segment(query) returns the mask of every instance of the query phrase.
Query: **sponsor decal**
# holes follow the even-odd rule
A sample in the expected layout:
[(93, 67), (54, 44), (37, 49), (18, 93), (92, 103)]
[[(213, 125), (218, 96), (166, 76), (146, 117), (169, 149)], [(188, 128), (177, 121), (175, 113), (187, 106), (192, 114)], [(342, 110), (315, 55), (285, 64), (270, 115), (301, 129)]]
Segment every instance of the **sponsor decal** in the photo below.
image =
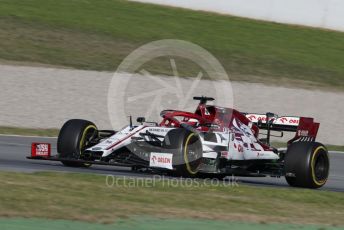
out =
[(150, 159), (149, 166), (152, 167), (156, 167), (169, 169), (173, 169), (172, 164), (172, 160), (173, 154), (167, 153), (156, 153), (152, 152), (150, 155)]
[(164, 132), (165, 133), (169, 131), (169, 129), (157, 128), (149, 128), (148, 131), (151, 132)]
[(252, 121), (258, 120), (256, 119), (258, 118), (254, 115), (249, 115), (247, 118)]
[[(275, 124), (296, 125), (298, 125), (300, 119), (296, 117), (279, 117), (275, 122)], [(267, 117), (264, 115), (249, 114), (245, 116), (251, 121), (257, 123), (259, 121), (265, 122), (267, 121)], [(274, 119), (276, 118), (271, 118)]]
[(36, 145), (36, 155), (43, 156), (45, 156), (49, 154), (49, 145), (47, 144), (40, 144)]
[(307, 130), (298, 130), (298, 136), (304, 137), (309, 136), (309, 131)]
[(32, 157), (50, 157), (50, 152), (51, 148), (50, 144), (46, 143), (32, 143), (32, 147), (31, 154)]
[(289, 120), (287, 118), (283, 117), (278, 120), (283, 124), (284, 124)]
[(299, 124), (299, 119), (293, 118), (295, 119), (289, 119), (287, 122), (287, 123), (297, 125)]

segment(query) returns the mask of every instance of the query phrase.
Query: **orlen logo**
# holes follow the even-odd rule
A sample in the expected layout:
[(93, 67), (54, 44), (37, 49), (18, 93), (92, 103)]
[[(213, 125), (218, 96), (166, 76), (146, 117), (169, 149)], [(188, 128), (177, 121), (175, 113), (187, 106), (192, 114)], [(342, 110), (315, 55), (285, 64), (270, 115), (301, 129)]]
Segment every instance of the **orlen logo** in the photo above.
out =
[(158, 159), (158, 163), (167, 163), (165, 164), (171, 163), (171, 159), (164, 157), (159, 157)]
[(277, 120), (277, 121), (283, 124), (295, 125), (299, 124), (299, 119), (294, 118), (294, 119), (292, 118), (282, 117)]
[(267, 117), (265, 116), (261, 116), (263, 117), (259, 117), (258, 120), (259, 121), (266, 122), (267, 121)]
[(173, 154), (167, 153), (156, 153), (152, 152), (150, 158), (150, 167), (158, 167), (162, 168), (173, 169), (172, 162)]
[(157, 157), (155, 156), (154, 155), (151, 159), (152, 162), (155, 163), (157, 162)]
[(166, 157), (159, 157), (153, 156), (151, 160), (152, 160), (153, 163), (163, 163), (167, 164), (171, 163), (171, 159)]
[(284, 124), (288, 121), (288, 119), (283, 117), (283, 118), (280, 119), (280, 122)]
[(299, 124), (299, 120), (297, 119), (292, 119), (288, 122), (291, 124)]
[(258, 118), (254, 115), (251, 115), (247, 118), (252, 121), (257, 119)]

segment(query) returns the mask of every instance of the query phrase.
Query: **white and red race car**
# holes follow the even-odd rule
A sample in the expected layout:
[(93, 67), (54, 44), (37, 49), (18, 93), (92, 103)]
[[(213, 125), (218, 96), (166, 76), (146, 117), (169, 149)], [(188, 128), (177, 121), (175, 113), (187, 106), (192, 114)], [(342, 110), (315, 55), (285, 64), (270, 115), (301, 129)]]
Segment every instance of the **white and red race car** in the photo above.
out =
[[(86, 167), (96, 164), (129, 166), (134, 169), (145, 168), (157, 171), (168, 171), (184, 177), (208, 177), (221, 178), (228, 175), (247, 176), (270, 176), (279, 177), (284, 176), (291, 186), (313, 188), (320, 188), (326, 183), (329, 173), (329, 161), (328, 152), (325, 146), (315, 141), (319, 127), (319, 123), (315, 123), (313, 118), (285, 116), (281, 117), (271, 113), (263, 115), (259, 114), (242, 113), (234, 109), (210, 105), (207, 105), (207, 101), (213, 101), (213, 98), (203, 97), (193, 97), (200, 101), (195, 113), (172, 110), (165, 110), (161, 112), (162, 121), (158, 123), (154, 122), (146, 122), (142, 116), (137, 119), (138, 125), (133, 125), (130, 117), (130, 124), (119, 131), (103, 130), (98, 130), (95, 124), (89, 121), (77, 119), (67, 121), (60, 130), (57, 145), (58, 154), (50, 157), (50, 146), (40, 143), (33, 143), (31, 159), (37, 159), (61, 161), (65, 166), (80, 167)], [(286, 132), (295, 132), (295, 137), (288, 142), (287, 150), (278, 150), (270, 145), (271, 131)], [(259, 137), (265, 134), (265, 138)], [(259, 132), (265, 130), (264, 134)]]

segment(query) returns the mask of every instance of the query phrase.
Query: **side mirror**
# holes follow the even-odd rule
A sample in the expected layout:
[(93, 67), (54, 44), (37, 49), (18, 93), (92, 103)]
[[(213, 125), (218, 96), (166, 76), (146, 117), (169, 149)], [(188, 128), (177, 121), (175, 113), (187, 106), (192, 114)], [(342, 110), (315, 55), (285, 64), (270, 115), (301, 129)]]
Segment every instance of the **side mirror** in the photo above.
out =
[(139, 123), (143, 124), (145, 121), (145, 117), (138, 117), (136, 121)]

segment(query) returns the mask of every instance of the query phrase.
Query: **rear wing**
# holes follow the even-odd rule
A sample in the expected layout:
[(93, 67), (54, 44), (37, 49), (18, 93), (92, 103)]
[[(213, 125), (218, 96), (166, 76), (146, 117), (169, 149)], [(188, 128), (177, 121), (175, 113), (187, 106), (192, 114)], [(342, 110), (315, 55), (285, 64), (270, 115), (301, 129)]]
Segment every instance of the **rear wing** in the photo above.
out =
[(315, 141), (317, 136), (320, 124), (316, 122), (315, 123), (313, 118), (302, 117), (290, 116), (284, 116), (276, 118), (277, 117), (269, 117), (270, 124), (269, 124), (267, 115), (259, 114), (246, 113), (245, 116), (253, 123), (258, 126), (258, 128), (265, 130), (279, 131), (294, 132), (296, 133), (294, 138), (287, 143), (292, 142), (297, 140), (304, 141)]

